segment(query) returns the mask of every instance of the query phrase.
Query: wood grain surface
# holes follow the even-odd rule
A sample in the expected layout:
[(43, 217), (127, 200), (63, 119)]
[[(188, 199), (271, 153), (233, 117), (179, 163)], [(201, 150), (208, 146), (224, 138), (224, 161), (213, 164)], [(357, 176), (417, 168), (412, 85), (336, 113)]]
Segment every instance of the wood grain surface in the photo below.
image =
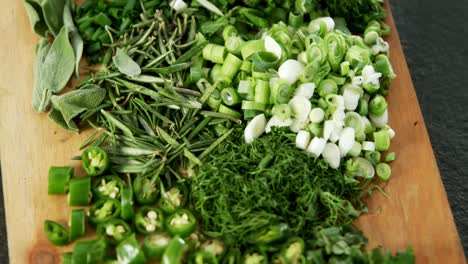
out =
[[(71, 246), (57, 249), (48, 242), (43, 232), (43, 223), (45, 219), (54, 219), (66, 224), (70, 210), (67, 204), (65, 196), (47, 196), (47, 172), (50, 165), (78, 165), (69, 158), (79, 153), (78, 146), (86, 139), (89, 132), (79, 134), (67, 132), (50, 122), (45, 114), (37, 114), (32, 111), (31, 102), (33, 75), (34, 49), (38, 39), (32, 32), (21, 0), (2, 0), (5, 2), (0, 10), (0, 107), (0, 157), (2, 164), (3, 184), (10, 263), (60, 263), (59, 253), (70, 250)], [(358, 224), (369, 238), (371, 246), (379, 245), (392, 251), (404, 250), (408, 245), (412, 245), (415, 251), (417, 263), (467, 263), (465, 259), (428, 136), (393, 19), (390, 14), (388, 22), (392, 27), (392, 34), (388, 40), (391, 46), (391, 61), (398, 76), (393, 83), (392, 90), (388, 98), (389, 103), (390, 123), (398, 135), (393, 139), (391, 150), (398, 153), (397, 160), (392, 164), (393, 177), (385, 189), (391, 199), (375, 192), (369, 201), (370, 212), (358, 219)]]

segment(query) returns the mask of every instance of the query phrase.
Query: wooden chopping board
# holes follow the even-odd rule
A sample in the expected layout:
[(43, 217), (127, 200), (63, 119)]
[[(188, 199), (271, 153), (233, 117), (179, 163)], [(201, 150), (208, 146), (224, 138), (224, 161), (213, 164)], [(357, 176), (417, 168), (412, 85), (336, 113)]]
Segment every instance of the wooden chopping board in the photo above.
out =
[[(0, 90), (0, 155), (2, 171), (10, 263), (60, 263), (59, 253), (71, 250), (71, 246), (57, 249), (48, 242), (43, 232), (43, 223), (45, 219), (52, 219), (67, 223), (69, 211), (65, 196), (47, 196), (47, 172), (51, 165), (79, 165), (69, 158), (80, 153), (77, 148), (87, 137), (90, 131), (80, 134), (67, 132), (50, 122), (45, 114), (37, 114), (32, 111), (31, 102), (33, 75), (34, 50), (38, 39), (31, 31), (22, 0), (5, 0), (0, 11)], [(361, 217), (358, 222), (370, 240), (370, 247), (379, 245), (393, 252), (403, 250), (409, 245), (413, 246), (416, 256), (417, 263), (467, 263), (459, 239), (421, 112), (393, 19), (389, 14), (388, 22), (392, 28), (392, 33), (389, 39), (391, 50), (391, 61), (398, 77), (394, 80), (391, 92), (388, 98), (389, 103), (390, 123), (396, 132), (396, 136), (392, 141), (392, 150), (398, 154), (397, 160), (392, 163), (393, 177), (385, 189), (390, 199), (376, 192), (369, 201), (369, 213)]]

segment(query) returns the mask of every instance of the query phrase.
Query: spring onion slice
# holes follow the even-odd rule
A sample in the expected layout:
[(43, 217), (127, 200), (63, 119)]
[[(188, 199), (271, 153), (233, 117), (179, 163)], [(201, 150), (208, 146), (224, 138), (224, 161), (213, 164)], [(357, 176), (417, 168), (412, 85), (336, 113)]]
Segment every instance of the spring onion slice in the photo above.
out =
[(303, 64), (296, 60), (290, 59), (288, 60), (287, 60), (279, 67), (278, 72), (279, 77), (289, 82), (291, 85), (295, 83), (298, 79), (305, 67)]
[(270, 87), (272, 88), (270, 92), (270, 103), (285, 103), (289, 102), (291, 95), (293, 92), (293, 88), (289, 82), (289, 81), (282, 79), (271, 79), (270, 82)]
[(279, 58), (273, 53), (268, 51), (257, 51), (252, 57), (253, 67), (253, 71), (264, 72), (275, 67), (279, 62)]
[(305, 98), (309, 99), (313, 96), (315, 89), (316, 85), (314, 83), (310, 82), (311, 83), (303, 83), (299, 85), (295, 92), (295, 95), (298, 96), (304, 96)]
[(282, 49), (280, 45), (276, 42), (276, 40), (271, 37), (267, 35), (264, 39), (265, 50), (274, 54), (277, 58), (277, 59), (281, 59), (282, 57)]
[(259, 102), (257, 103), (265, 104), (265, 105), (269, 103), (270, 95), (270, 89), (269, 82), (267, 81), (261, 80), (257, 80), (256, 86), (255, 89), (254, 101)]
[(349, 127), (345, 127), (341, 133), (338, 146), (339, 146), (341, 157), (342, 157), (346, 156), (353, 147), (355, 142), (355, 134), (354, 129)]
[(373, 178), (375, 174), (375, 170), (373, 165), (367, 160), (366, 159), (361, 157), (359, 157), (351, 159), (358, 164), (359, 169), (356, 175), (354, 176), (356, 176), (367, 178)]
[(368, 107), (369, 112), (374, 115), (379, 116), (383, 114), (387, 108), (387, 103), (384, 97), (380, 95), (376, 95), (373, 99), (370, 100)]
[(306, 118), (305, 119), (295, 118), (294, 117), (292, 123), (290, 126), (290, 130), (295, 133), (297, 133), (301, 130), (305, 129), (307, 126), (309, 122), (309, 121), (306, 116)]
[(384, 163), (378, 163), (376, 167), (376, 173), (379, 179), (384, 180), (382, 181), (387, 181), (391, 176), (392, 171), (390, 166), (388, 164)]
[(241, 48), (244, 43), (244, 42), (240, 37), (236, 36), (232, 36), (228, 38), (227, 38), (225, 42), (225, 46), (228, 51), (234, 54), (239, 55), (241, 54), (240, 51)]
[(324, 148), (323, 151), (322, 155), (324, 159), (329, 165), (331, 168), (336, 169), (339, 167), (341, 159), (340, 154), (340, 150), (338, 146), (336, 144), (332, 143), (327, 143)]
[(265, 47), (264, 40), (252, 40), (247, 42), (242, 46), (241, 51), (242, 58), (245, 60), (248, 59), (254, 54), (259, 51), (261, 51), (265, 50)]
[(353, 128), (356, 133), (360, 133), (364, 132), (364, 124), (363, 120), (359, 114), (351, 111), (346, 113), (344, 121), (344, 125), (347, 127), (349, 127)]
[(266, 119), (264, 114), (260, 114), (253, 118), (247, 125), (244, 132), (245, 140), (247, 144), (251, 144), (254, 140), (260, 136), (265, 132), (266, 124)]
[(348, 156), (354, 157), (358, 157), (361, 153), (362, 147), (360, 143), (356, 141), (355, 140), (353, 147), (349, 150), (347, 154), (348, 154)]
[(390, 136), (386, 130), (380, 130), (382, 131), (374, 132), (373, 134), (375, 146), (375, 149), (378, 151), (387, 151), (390, 146)]
[(358, 86), (352, 85), (347, 85), (342, 88), (343, 89), (344, 105), (346, 109), (347, 110), (354, 111), (358, 106), (359, 100), (363, 93), (362, 89)]
[(384, 126), (388, 124), (388, 112), (386, 109), (382, 115), (377, 115), (369, 114), (370, 120), (371, 120), (373, 125), (378, 128), (381, 128), (386, 127)]
[(299, 130), (296, 136), (296, 142), (295, 140), (296, 147), (300, 148), (301, 149), (306, 150), (309, 145), (311, 138), (311, 136), (309, 132), (305, 130)]
[(242, 100), (242, 105), (241, 109), (244, 110), (249, 110), (264, 111), (267, 105), (253, 101), (249, 101), (245, 100), (243, 102)]
[(296, 95), (290, 100), (288, 104), (291, 109), (294, 116), (298, 119), (303, 120), (307, 119), (311, 110), (311, 103), (306, 97), (302, 96), (298, 96)]
[(273, 105), (272, 114), (278, 118), (279, 120), (284, 121), (291, 118), (292, 110), (291, 112), (291, 107), (287, 104), (276, 104), (274, 106)]
[(208, 10), (220, 16), (224, 16), (224, 15), (220, 9), (219, 9), (214, 5), (210, 2), (206, 0), (197, 0), (200, 4), (202, 6)]
[(242, 60), (241, 60), (234, 55), (230, 53), (228, 53), (226, 57), (222, 66), (221, 71), (223, 75), (231, 80), (234, 78), (241, 66), (242, 62)]
[(329, 140), (330, 142), (335, 143), (340, 139), (341, 135), (342, 132), (344, 127), (343, 127), (342, 123), (339, 123), (335, 122), (337, 125), (331, 134)]
[(221, 91), (221, 96), (223, 103), (229, 106), (232, 106), (242, 102), (240, 98), (239, 95), (235, 89), (231, 88), (226, 88)]
[(323, 137), (327, 140), (329, 139), (335, 129), (337, 129), (337, 125), (335, 121), (331, 120), (327, 120), (326, 122), (325, 120), (323, 131)]
[(306, 151), (309, 153), (313, 154), (314, 156), (318, 158), (322, 153), (324, 149), (327, 142), (327, 140), (323, 138), (318, 137), (314, 137), (311, 141)]
[(321, 123), (324, 119), (325, 115), (325, 111), (322, 109), (318, 107), (313, 109), (312, 109), (309, 115), (309, 120), (314, 123)]
[(272, 116), (268, 122), (267, 122), (265, 130), (266, 133), (270, 133), (272, 127), (288, 127), (292, 125), (292, 119), (282, 120), (275, 116)]
[(371, 141), (363, 141), (362, 144), (362, 150), (367, 151), (375, 151), (375, 143)]
[(390, 152), (392, 153), (388, 153), (385, 158), (385, 162), (389, 163), (390, 162), (394, 161), (396, 158), (396, 153), (394, 152)]

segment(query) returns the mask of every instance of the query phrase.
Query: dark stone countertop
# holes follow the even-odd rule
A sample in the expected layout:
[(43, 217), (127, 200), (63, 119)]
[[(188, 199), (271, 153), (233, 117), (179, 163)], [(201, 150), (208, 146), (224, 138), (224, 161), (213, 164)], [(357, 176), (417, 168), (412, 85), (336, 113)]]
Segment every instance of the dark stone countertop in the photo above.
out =
[[(394, 17), (425, 120), (454, 217), (467, 256), (468, 254), (468, 137), (468, 84), (464, 82), (468, 73), (468, 42), (466, 38), (466, 14), (468, 14), (468, 1), (406, 0), (390, 0)], [(4, 211), (4, 207), (0, 205), (0, 263), (8, 258)], [(0, 184), (0, 204), (3, 205), (3, 192)]]

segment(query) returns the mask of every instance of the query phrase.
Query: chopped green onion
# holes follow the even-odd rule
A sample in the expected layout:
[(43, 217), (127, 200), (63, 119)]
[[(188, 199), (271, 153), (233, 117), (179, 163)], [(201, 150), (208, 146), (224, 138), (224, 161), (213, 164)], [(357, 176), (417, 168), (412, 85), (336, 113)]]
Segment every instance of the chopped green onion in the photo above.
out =
[(365, 32), (364, 37), (364, 42), (366, 45), (370, 45), (375, 44), (377, 40), (380, 36), (377, 32), (372, 30), (373, 31), (369, 31)]
[(358, 108), (357, 106), (357, 111), (360, 115), (365, 116), (368, 114), (368, 101), (362, 98), (360, 100), (359, 98)]
[(355, 176), (358, 176), (366, 178), (373, 178), (375, 174), (375, 170), (373, 165), (367, 160), (365, 158), (359, 157), (355, 157), (357, 158), (353, 158), (352, 161), (357, 163), (358, 165), (358, 169), (356, 172)]
[(242, 114), (226, 106), (221, 104), (219, 107), (218, 112), (224, 114), (228, 115), (234, 118), (239, 119), (242, 117)]
[(238, 71), (242, 63), (242, 60), (241, 60), (234, 55), (230, 53), (229, 53), (226, 58), (222, 66), (221, 71), (223, 75), (232, 80), (234, 78)]
[(310, 99), (313, 95), (316, 87), (314, 83), (310, 82), (311, 83), (303, 83), (299, 85), (295, 92), (295, 95), (303, 96), (308, 99)]
[(240, 70), (247, 73), (251, 73), (252, 71), (252, 62), (248, 61), (242, 61), (242, 63), (240, 67)]
[(340, 74), (343, 76), (347, 76), (350, 72), (350, 63), (347, 61), (345, 61), (340, 64)]
[(254, 71), (260, 72), (264, 72), (270, 69), (275, 68), (279, 61), (279, 58), (275, 57), (277, 56), (271, 52), (265, 51), (258, 51), (252, 56), (253, 68)]
[(270, 103), (285, 103), (289, 102), (289, 100), (292, 94), (294, 89), (292, 87), (289, 81), (282, 79), (278, 79), (275, 83), (273, 87), (271, 87), (270, 96)]
[(288, 104), (291, 109), (293, 114), (295, 118), (302, 120), (306, 120), (309, 115), (312, 106), (310, 101), (306, 98), (302, 96), (294, 96), (289, 102)]
[(366, 151), (364, 157), (370, 162), (374, 165), (377, 165), (380, 161), (381, 157), (381, 153), (378, 151)]
[(394, 161), (396, 158), (396, 154), (395, 152), (391, 152), (387, 154), (385, 158), (385, 162), (389, 163), (390, 162)]
[(291, 85), (295, 83), (299, 78), (299, 77), (304, 70), (305, 66), (303, 64), (296, 60), (289, 59), (284, 62), (278, 69), (278, 74), (281, 79), (288, 81)]
[(364, 133), (366, 134), (370, 134), (374, 132), (375, 132), (376, 128), (372, 124), (366, 116), (361, 116), (362, 122), (363, 120), (364, 128)]
[(392, 171), (390, 166), (386, 163), (379, 163), (376, 167), (376, 173), (379, 178), (380, 179), (386, 181), (391, 177), (391, 175)]
[(265, 36), (264, 40), (265, 50), (274, 54), (277, 58), (277, 59), (281, 59), (282, 57), (282, 49), (280, 45), (278, 44), (276, 40), (269, 36)]
[(250, 110), (261, 111), (265, 111), (266, 105), (264, 104), (253, 101), (242, 101), (242, 105), (241, 109), (244, 110)]
[(265, 105), (269, 103), (270, 95), (270, 90), (269, 81), (262, 80), (258, 80), (256, 81), (255, 92), (254, 101)]
[(343, 157), (346, 156), (353, 147), (355, 143), (355, 132), (353, 128), (349, 127), (345, 127), (340, 134), (339, 144), (338, 145), (340, 150), (340, 154), (342, 158)]
[(328, 164), (331, 168), (336, 169), (339, 167), (341, 159), (340, 154), (340, 150), (339, 148), (336, 144), (332, 143), (327, 143), (324, 148), (322, 154), (322, 155), (324, 159)]
[(375, 60), (374, 67), (376, 71), (388, 76), (391, 79), (396, 77), (391, 64), (388, 57), (387, 56), (383, 54), (380, 54), (376, 56)]
[(309, 132), (304, 130), (301, 130), (297, 133), (296, 138), (296, 142), (295, 140), (296, 147), (300, 148), (301, 149), (306, 150), (309, 145), (311, 137), (310, 133)]
[(227, 25), (223, 30), (222, 36), (223, 34), (223, 39), (226, 41), (231, 37), (239, 35), (238, 34), (238, 32), (235, 26), (231, 25)]
[(265, 129), (266, 133), (270, 133), (272, 127), (287, 127), (291, 126), (293, 122), (292, 119), (282, 120), (275, 116), (272, 116), (269, 121), (268, 121)]
[(362, 144), (362, 150), (367, 151), (375, 151), (375, 143), (370, 141), (364, 141), (360, 144)]
[(318, 158), (322, 153), (324, 150), (327, 141), (326, 139), (315, 136), (311, 141), (309, 145), (306, 150), (309, 153), (313, 155)]
[(386, 109), (382, 115), (377, 115), (369, 114), (369, 116), (371, 120), (373, 125), (378, 128), (381, 128), (386, 127), (384, 126), (388, 124), (388, 112)]
[(219, 81), (223, 78), (222, 71), (222, 65), (220, 64), (215, 64), (211, 70), (210, 73), (211, 81), (214, 83)]
[(241, 49), (242, 58), (245, 60), (250, 58), (252, 55), (259, 51), (261, 51), (265, 50), (265, 47), (264, 40), (250, 40), (252, 41), (245, 42)]
[(247, 144), (253, 143), (253, 141), (265, 132), (266, 123), (266, 119), (264, 114), (260, 114), (252, 119), (247, 125), (244, 131), (245, 140)]
[(303, 25), (304, 21), (304, 15), (301, 13), (289, 12), (288, 23), (291, 26), (295, 28), (298, 28)]
[(237, 55), (241, 55), (241, 48), (244, 44), (244, 42), (241, 37), (236, 36), (232, 36), (225, 40), (225, 46), (228, 52), (230, 52)]
[(239, 95), (235, 89), (231, 88), (226, 88), (221, 91), (221, 96), (223, 103), (229, 106), (232, 106), (241, 103), (241, 99), (239, 96)]
[(240, 96), (244, 99), (249, 100), (254, 100), (255, 88), (255, 81), (251, 79), (247, 79), (249, 80), (241, 80), (239, 83), (237, 91)]
[(358, 106), (360, 97), (363, 95), (363, 90), (359, 86), (351, 85), (353, 84), (350, 84), (343, 86), (342, 91), (343, 89), (344, 105), (346, 109), (351, 111), (355, 110)]
[(337, 85), (334, 81), (329, 79), (326, 79), (321, 81), (317, 89), (318, 94), (322, 97), (326, 97), (326, 95), (333, 94), (337, 94), (338, 90), (338, 86)]
[(347, 154), (352, 157), (358, 157), (361, 153), (362, 147), (360, 143), (359, 142), (355, 141), (353, 147), (349, 150)]
[(390, 146), (390, 137), (387, 131), (385, 130), (381, 130), (381, 131), (373, 133), (375, 145), (375, 149), (378, 151), (387, 151)]
[(214, 90), (211, 94), (207, 101), (208, 106), (212, 109), (214, 110), (218, 110), (220, 105), (221, 105), (222, 99), (221, 101), (221, 96), (219, 90)]
[(272, 113), (272, 114), (278, 118), (279, 119), (283, 121), (291, 118), (291, 114), (292, 112), (290, 106), (287, 104), (276, 104), (273, 106)]
[(344, 126), (353, 128), (356, 133), (359, 133), (364, 132), (364, 124), (363, 120), (359, 114), (351, 111), (346, 113), (344, 122)]
[(314, 123), (321, 123), (324, 119), (325, 115), (325, 111), (322, 109), (318, 107), (311, 110), (309, 116), (309, 120)]
[(369, 112), (374, 115), (379, 116), (383, 114), (387, 108), (387, 103), (384, 97), (380, 95), (376, 95), (369, 103)]
[(313, 136), (319, 137), (322, 136), (323, 132), (323, 126), (319, 123), (310, 123), (307, 127), (307, 128)]
[(214, 44), (208, 44), (204, 47), (203, 52), (203, 59), (216, 63), (222, 64), (223, 63), (227, 53), (226, 47)]

